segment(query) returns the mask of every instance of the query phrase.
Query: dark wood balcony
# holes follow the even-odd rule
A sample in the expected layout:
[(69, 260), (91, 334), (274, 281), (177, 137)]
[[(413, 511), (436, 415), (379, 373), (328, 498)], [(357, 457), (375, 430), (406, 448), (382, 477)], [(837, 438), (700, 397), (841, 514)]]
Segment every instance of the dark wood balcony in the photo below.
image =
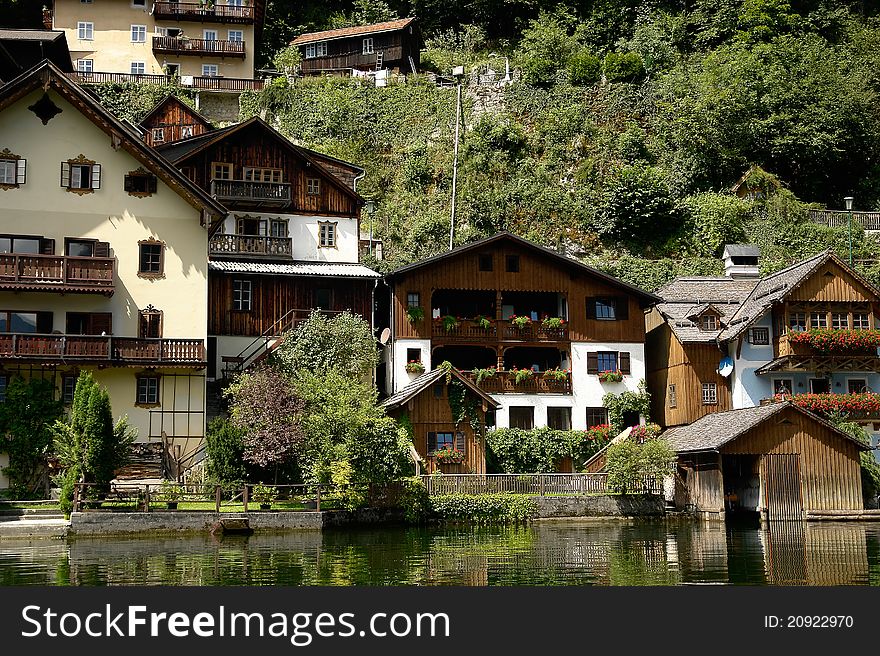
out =
[(207, 361), (204, 341), (200, 339), (144, 339), (108, 336), (19, 333), (1, 333), (0, 338), (0, 360), (16, 360), (41, 363), (72, 362), (107, 364), (113, 366), (142, 365), (180, 366), (184, 365), (203, 367)]
[(432, 320), (432, 339), (437, 341), (460, 342), (501, 341), (524, 342), (557, 342), (569, 340), (568, 324), (555, 328), (545, 326), (539, 321), (534, 321), (521, 328), (507, 320), (493, 321), (485, 328), (478, 325), (471, 319), (460, 319), (457, 326), (448, 330), (442, 319)]
[(208, 7), (203, 3), (189, 2), (157, 1), (153, 3), (154, 8), (153, 15), (157, 20), (190, 21), (216, 23), (253, 24), (255, 19), (254, 6), (233, 6), (216, 3), (212, 7)]
[(115, 259), (107, 257), (83, 257), (8, 253), (0, 255), (0, 290), (72, 293), (93, 293), (111, 296), (114, 291), (114, 277)]
[(278, 237), (231, 234), (218, 234), (210, 239), (210, 254), (215, 255), (231, 255), (264, 256), (271, 258), (281, 258), (288, 259), (292, 258), (292, 240), (288, 237)]
[(287, 183), (253, 182), (237, 180), (211, 180), (211, 194), (218, 200), (222, 202), (231, 202), (238, 205), (251, 205), (285, 207), (291, 203), (291, 185)]
[(237, 92), (244, 91), (259, 91), (263, 89), (265, 82), (261, 80), (238, 78), (229, 78), (221, 76), (199, 76), (183, 77), (153, 74), (135, 74), (104, 72), (72, 72), (66, 76), (81, 85), (88, 85), (106, 83), (126, 84), (130, 83), (166, 86), (174, 83), (201, 90)]
[(476, 375), (472, 372), (465, 371), (464, 374), (481, 389), (490, 394), (557, 394), (572, 395), (572, 381), (570, 372), (566, 372), (563, 378), (557, 378), (558, 374), (551, 377), (545, 377), (543, 372), (534, 372), (531, 377), (517, 383), (515, 372), (507, 371), (497, 371), (491, 376), (477, 383)]
[(222, 57), (245, 57), (245, 43), (241, 41), (234, 41), (164, 36), (153, 36), (153, 51), (157, 53), (179, 55), (211, 56)]

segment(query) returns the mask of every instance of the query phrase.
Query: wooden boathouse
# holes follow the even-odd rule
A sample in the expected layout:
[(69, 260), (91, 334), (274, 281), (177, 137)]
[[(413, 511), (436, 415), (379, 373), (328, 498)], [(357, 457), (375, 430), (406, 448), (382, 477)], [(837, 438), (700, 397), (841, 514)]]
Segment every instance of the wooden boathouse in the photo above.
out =
[(760, 513), (762, 518), (772, 520), (800, 520), (809, 517), (810, 511), (843, 512), (861, 511), (864, 507), (860, 467), (860, 452), (870, 448), (818, 416), (787, 402), (780, 402), (761, 406), (706, 415), (692, 424), (671, 429), (663, 435), (678, 454), (676, 506), (697, 511), (706, 517), (723, 519), (727, 513)]

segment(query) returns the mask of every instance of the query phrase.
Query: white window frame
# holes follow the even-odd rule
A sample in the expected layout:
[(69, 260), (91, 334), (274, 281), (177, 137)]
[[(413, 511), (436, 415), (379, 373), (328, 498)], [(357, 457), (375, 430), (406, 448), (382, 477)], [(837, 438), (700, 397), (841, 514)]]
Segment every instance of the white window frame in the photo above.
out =
[(182, 125), (180, 135), (181, 139), (188, 138), (194, 136), (194, 126), (190, 125)]
[(810, 329), (827, 328), (828, 324), (828, 313), (823, 311), (814, 311), (810, 313), (809, 325)]
[(82, 73), (92, 73), (94, 69), (93, 59), (76, 59), (77, 72)]
[(15, 185), (17, 178), (17, 166), (18, 160), (12, 159), (0, 159), (0, 184), (5, 185)]
[(228, 30), (227, 35), (227, 40), (230, 42), (237, 42), (244, 43), (244, 30)]
[[(870, 316), (868, 312), (852, 312), (852, 320), (853, 330), (868, 330), (871, 328), (870, 323)], [(857, 317), (859, 318), (857, 323)]]
[(233, 311), (244, 311), (248, 312), (252, 310), (252, 281), (244, 279), (233, 279), (232, 298), (232, 307)]
[(161, 127), (152, 128), (151, 134), (153, 143), (160, 144), (166, 142), (164, 137), (165, 133), (165, 129)]
[(309, 196), (319, 196), (321, 192), (321, 182), (320, 178), (306, 178), (306, 194)]
[(831, 326), (833, 330), (847, 330), (850, 326), (848, 313), (844, 312), (833, 312), (831, 316)]
[(371, 54), (375, 54), (374, 41), (372, 37), (367, 37), (362, 40), (362, 54), (365, 55)]
[[(202, 64), (202, 77), (219, 77), (219, 66), (216, 64)], [(207, 72), (212, 71), (214, 72)]]
[[(134, 61), (130, 63), (130, 73), (133, 75), (146, 75), (146, 63), (142, 61)], [(140, 69), (139, 71), (135, 69)]]
[[(757, 326), (750, 329), (750, 343), (753, 345), (765, 346), (770, 344), (770, 331), (769, 327)], [(759, 331), (762, 336), (760, 340), (756, 337)]]
[(315, 46), (316, 57), (326, 57), (328, 54), (328, 42), (318, 42)]
[(319, 238), (318, 242), (319, 248), (337, 248), (337, 226), (336, 222), (319, 222)]
[(312, 59), (316, 58), (316, 44), (312, 43), (310, 44), (306, 44), (305, 49), (305, 59)]
[(130, 27), (130, 35), (132, 43), (146, 43), (147, 25), (133, 24)]
[(718, 405), (717, 383), (711, 382), (702, 384), (702, 405)]
[[(794, 393), (793, 389), (794, 383), (792, 378), (775, 378), (771, 380), (772, 389), (774, 396), (783, 392), (779, 391), (781, 387), (785, 387), (788, 395), (793, 395)], [(780, 387), (780, 382), (782, 384)]]
[(77, 23), (77, 30), (78, 40), (86, 40), (90, 41), (94, 40), (94, 23), (92, 22), (82, 21)]
[[(218, 30), (214, 29), (203, 29), (203, 40), (208, 41), (214, 41), (219, 40), (219, 34)], [(208, 36), (212, 34), (214, 36)]]

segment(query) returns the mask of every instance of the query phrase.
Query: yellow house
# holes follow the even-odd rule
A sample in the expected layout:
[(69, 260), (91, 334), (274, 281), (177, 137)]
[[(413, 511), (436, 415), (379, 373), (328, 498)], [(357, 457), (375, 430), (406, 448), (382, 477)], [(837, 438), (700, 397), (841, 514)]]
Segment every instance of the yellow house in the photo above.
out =
[(90, 369), (110, 393), (114, 416), (126, 415), (138, 432), (138, 442), (161, 442), (176, 455), (193, 451), (203, 439), (207, 321), (207, 229), (225, 214), (225, 209), (186, 178), (47, 60), (0, 88), (0, 400), (11, 378), (40, 376), (54, 381), (59, 397), (70, 402), (79, 370)]
[(83, 73), (110, 73), (138, 75), (178, 74), (184, 82), (191, 77), (220, 77), (253, 80), (257, 46), (264, 17), (265, 0), (192, 0), (188, 2), (141, 0), (55, 0), (51, 14), (51, 28), (65, 31), (76, 71)]

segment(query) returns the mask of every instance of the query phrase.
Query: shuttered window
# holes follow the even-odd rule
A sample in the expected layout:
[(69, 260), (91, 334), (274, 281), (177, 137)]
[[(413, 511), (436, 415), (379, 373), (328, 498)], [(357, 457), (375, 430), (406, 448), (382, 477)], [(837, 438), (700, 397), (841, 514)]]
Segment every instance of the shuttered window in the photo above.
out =
[(26, 172), (27, 160), (19, 158), (10, 158), (6, 159), (0, 159), (0, 186), (7, 187), (15, 187), (25, 184), (26, 180)]
[(162, 338), (163, 312), (150, 305), (139, 311), (139, 338), (145, 339)]
[(156, 175), (146, 172), (137, 171), (126, 174), (124, 180), (124, 190), (131, 195), (142, 196), (148, 196), (157, 193), (158, 184)]
[(460, 431), (455, 433), (455, 441), (454, 448), (462, 453), (466, 452), (465, 451), (465, 433)]
[(595, 375), (601, 372), (610, 371), (619, 371), (624, 374), (631, 374), (631, 358), (629, 352), (591, 352), (587, 354), (587, 373)]
[(101, 188), (101, 165), (85, 160), (78, 159), (76, 160), (71, 160), (61, 163), (61, 186), (75, 193), (90, 193)]
[(454, 437), (452, 432), (429, 432), (427, 435), (427, 452), (429, 455), (433, 452), (446, 447), (454, 448)]

